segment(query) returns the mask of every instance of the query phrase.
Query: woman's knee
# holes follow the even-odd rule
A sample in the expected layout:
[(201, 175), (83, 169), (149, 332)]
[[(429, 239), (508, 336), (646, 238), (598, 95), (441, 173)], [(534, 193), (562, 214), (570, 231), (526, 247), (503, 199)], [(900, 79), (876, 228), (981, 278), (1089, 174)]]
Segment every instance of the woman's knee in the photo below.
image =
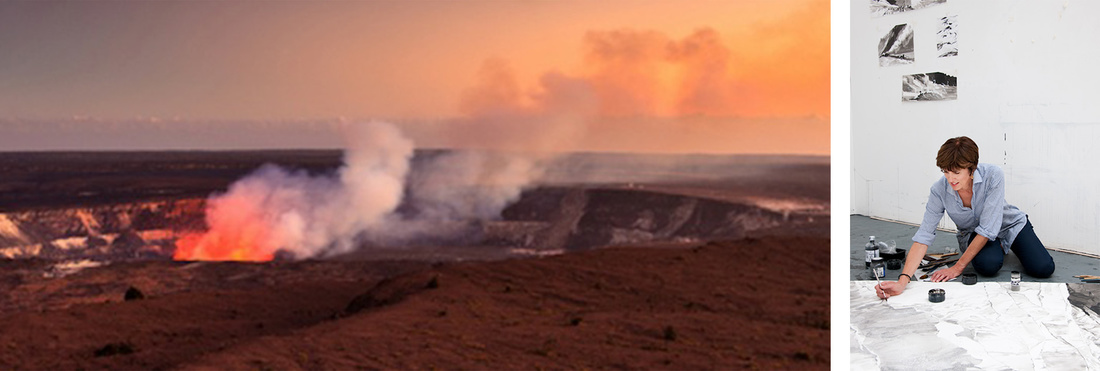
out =
[(1035, 234), (1029, 223), (1019, 234), (1013, 244), (1012, 249), (1020, 259), (1026, 273), (1030, 276), (1038, 278), (1047, 278), (1051, 276), (1056, 268), (1052, 257), (1042, 243)]
[(975, 255), (971, 263), (976, 272), (983, 276), (995, 276), (1002, 267), (1004, 260), (1004, 254), (999, 244), (996, 240), (991, 240)]
[(1032, 264), (1024, 266), (1025, 272), (1030, 276), (1037, 278), (1050, 278), (1055, 270), (1055, 264), (1052, 259), (1041, 264)]
[(995, 276), (1001, 268), (1003, 264), (1003, 259), (980, 259), (976, 257), (972, 262), (973, 267), (977, 273), (983, 276)]

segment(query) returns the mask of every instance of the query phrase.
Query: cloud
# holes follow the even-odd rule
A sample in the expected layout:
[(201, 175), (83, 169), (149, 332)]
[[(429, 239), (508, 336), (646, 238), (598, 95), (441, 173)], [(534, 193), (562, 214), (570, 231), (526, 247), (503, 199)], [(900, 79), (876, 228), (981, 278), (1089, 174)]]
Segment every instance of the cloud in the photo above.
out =
[[(705, 26), (679, 35), (648, 29), (589, 30), (578, 39), (579, 65), (548, 68), (531, 78), (522, 79), (506, 58), (488, 58), (474, 73), (477, 81), (455, 98), (457, 116), (414, 120), (391, 119), (422, 147), (475, 148), (534, 153), (594, 150), (653, 152), (827, 153), (829, 116), (829, 2), (813, 1), (804, 7), (736, 33)], [(0, 120), (0, 148), (7, 150), (85, 149), (233, 149), (286, 148), (339, 148), (337, 119), (306, 119), (279, 121), (203, 121), (175, 118), (150, 118), (107, 121), (84, 116), (52, 121)], [(354, 117), (349, 120), (370, 120), (376, 117)]]
[(663, 61), (667, 52), (664, 47), (668, 40), (667, 36), (657, 31), (637, 31), (624, 29), (611, 31), (589, 31), (584, 38), (584, 58), (586, 66), (583, 77), (593, 86), (597, 98), (601, 116), (645, 116), (659, 114), (660, 93), (663, 89), (660, 78)]
[[(730, 41), (713, 28), (702, 27), (678, 39), (660, 31), (624, 29), (587, 32), (583, 39), (583, 67), (570, 71), (552, 70), (543, 73), (532, 86), (522, 86), (508, 62), (499, 58), (488, 59), (477, 74), (478, 82), (464, 92), (460, 103), (462, 116), (431, 126), (447, 133), (446, 141), (457, 146), (536, 152), (595, 150), (647, 152), (687, 152), (828, 153), (828, 130), (827, 107), (821, 110), (798, 101), (804, 99), (828, 102), (828, 77), (804, 78), (781, 77), (794, 72), (779, 68), (806, 69), (788, 60), (828, 49), (828, 44), (816, 45), (801, 28), (777, 24), (761, 24), (753, 35), (762, 39), (762, 46), (733, 48)], [(814, 24), (811, 20), (822, 16), (803, 12), (790, 15), (782, 20)], [(781, 63), (771, 62), (761, 54), (765, 49), (781, 54)], [(827, 64), (827, 53), (823, 57), (803, 63)], [(802, 41), (813, 44), (808, 51)]]
[(735, 83), (729, 72), (731, 65), (731, 51), (723, 45), (717, 32), (708, 28), (699, 30), (680, 41), (669, 42), (667, 59), (681, 68), (681, 76), (676, 92), (675, 113), (680, 116), (713, 115), (727, 115), (735, 112), (731, 109), (739, 104), (734, 98)]

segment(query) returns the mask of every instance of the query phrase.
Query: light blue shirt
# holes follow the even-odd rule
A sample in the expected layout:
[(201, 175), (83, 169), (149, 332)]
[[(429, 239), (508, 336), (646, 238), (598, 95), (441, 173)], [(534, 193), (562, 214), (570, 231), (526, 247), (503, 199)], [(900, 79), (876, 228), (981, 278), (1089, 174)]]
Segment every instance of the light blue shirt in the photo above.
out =
[(971, 233), (977, 233), (991, 240), (998, 239), (1006, 255), (1014, 240), (1026, 223), (1026, 215), (1016, 207), (1007, 203), (1004, 197), (1004, 175), (1002, 169), (995, 165), (980, 163), (973, 175), (973, 194), (970, 207), (964, 207), (961, 199), (957, 192), (952, 189), (946, 177), (942, 177), (932, 185), (923, 220), (920, 227), (912, 240), (930, 246), (934, 239), (936, 228), (945, 211), (959, 229), (957, 237), (961, 248), (966, 248)]

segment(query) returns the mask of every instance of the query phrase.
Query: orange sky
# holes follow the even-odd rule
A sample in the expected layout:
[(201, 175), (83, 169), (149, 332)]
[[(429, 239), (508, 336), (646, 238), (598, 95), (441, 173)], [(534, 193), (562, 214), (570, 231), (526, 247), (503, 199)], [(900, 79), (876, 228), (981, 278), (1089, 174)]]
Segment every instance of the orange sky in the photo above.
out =
[[(301, 2), (182, 2), (167, 3), (115, 2), (44, 3), (0, 3), (0, 45), (6, 45), (0, 64), (0, 125), (13, 127), (25, 138), (0, 139), (0, 150), (17, 146), (64, 147), (28, 125), (29, 121), (77, 120), (77, 125), (124, 121), (148, 131), (137, 139), (164, 143), (163, 147), (231, 147), (235, 144), (174, 143), (156, 130), (199, 122), (331, 122), (338, 119), (384, 119), (400, 123), (424, 146), (499, 146), (502, 139), (521, 147), (532, 145), (521, 138), (534, 130), (550, 137), (533, 144), (548, 149), (682, 152), (781, 153), (829, 154), (829, 5), (827, 1), (692, 1), (531, 2), (527, 1), (391, 1)], [(323, 147), (327, 141), (296, 142), (292, 127), (285, 136), (241, 144), (237, 147)], [(491, 130), (501, 137), (486, 141), (480, 133)], [(241, 137), (256, 128), (238, 124)], [(141, 122), (155, 122), (158, 129), (141, 127)]]

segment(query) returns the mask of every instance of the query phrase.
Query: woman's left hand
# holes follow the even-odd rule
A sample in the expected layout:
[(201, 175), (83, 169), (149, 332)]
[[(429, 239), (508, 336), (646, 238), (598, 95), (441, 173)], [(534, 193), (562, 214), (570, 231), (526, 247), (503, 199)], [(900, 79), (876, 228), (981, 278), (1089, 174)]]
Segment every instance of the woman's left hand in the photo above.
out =
[(962, 271), (962, 267), (957, 264), (949, 268), (939, 270), (935, 272), (931, 275), (931, 282), (942, 282), (947, 281), (956, 277), (960, 275)]

